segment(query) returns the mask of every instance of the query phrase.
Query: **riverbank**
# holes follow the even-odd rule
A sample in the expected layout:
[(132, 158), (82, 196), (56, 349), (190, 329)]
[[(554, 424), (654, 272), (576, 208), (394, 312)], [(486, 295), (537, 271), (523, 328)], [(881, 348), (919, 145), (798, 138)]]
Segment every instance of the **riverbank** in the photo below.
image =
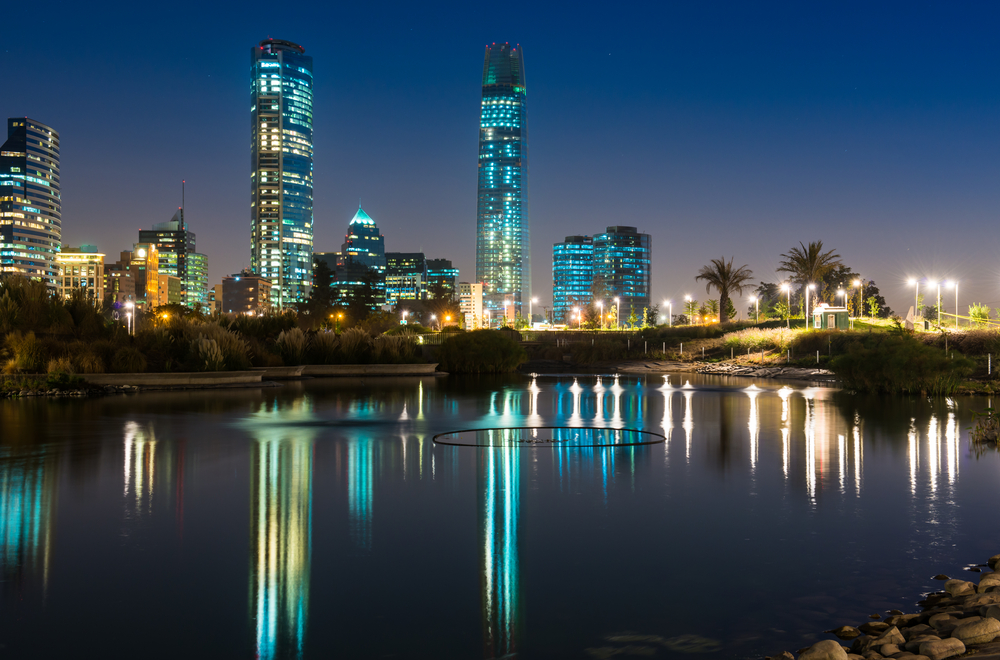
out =
[(521, 364), (520, 371), (527, 374), (534, 373), (554, 374), (565, 373), (586, 373), (605, 374), (609, 373), (640, 374), (696, 373), (709, 375), (738, 376), (761, 379), (773, 379), (796, 380), (834, 384), (839, 382), (835, 374), (826, 369), (816, 368), (747, 365), (734, 362), (713, 363), (672, 361), (668, 360), (640, 360), (606, 361), (583, 365), (551, 360), (536, 360)]
[[(850, 647), (828, 638), (798, 652), (798, 660), (936, 660), (976, 656), (976, 660), (1000, 660), (1000, 573), (996, 570), (1000, 559), (999, 554), (967, 570), (980, 573), (978, 583), (939, 575), (933, 579), (944, 580), (944, 590), (929, 594), (919, 603), (924, 609), (918, 613), (905, 614), (898, 610), (891, 610), (883, 621), (881, 614), (871, 614), (870, 620), (857, 626), (845, 625), (824, 632), (851, 643)], [(765, 660), (796, 660), (796, 654), (786, 651)]]

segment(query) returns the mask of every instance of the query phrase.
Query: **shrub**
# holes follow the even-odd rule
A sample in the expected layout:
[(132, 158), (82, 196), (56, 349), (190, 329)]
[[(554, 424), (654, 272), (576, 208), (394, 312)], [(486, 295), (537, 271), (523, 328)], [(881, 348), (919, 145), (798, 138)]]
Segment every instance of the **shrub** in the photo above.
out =
[(335, 333), (331, 332), (318, 332), (311, 337), (307, 354), (309, 364), (335, 364), (339, 351), (339, 342)]
[(574, 343), (569, 348), (574, 362), (582, 364), (588, 364), (599, 361), (624, 359), (627, 352), (627, 340), (617, 337), (595, 336), (590, 342), (586, 341)]
[(145, 371), (147, 366), (147, 361), (145, 356), (137, 348), (130, 346), (125, 346), (117, 350), (114, 355), (112, 362), (113, 371), (120, 373), (141, 373)]
[(365, 330), (359, 327), (355, 327), (347, 330), (339, 336), (340, 356), (342, 363), (349, 364), (360, 364), (367, 363), (370, 357), (372, 342), (371, 338)]
[(723, 340), (724, 347), (743, 352), (749, 350), (755, 352), (774, 349), (783, 351), (787, 349), (793, 337), (793, 332), (785, 328), (762, 329), (758, 328), (748, 328), (725, 334)]
[(40, 373), (47, 362), (47, 356), (42, 345), (33, 332), (29, 332), (23, 335), (19, 332), (14, 332), (7, 335), (5, 343), (11, 357), (4, 366), (5, 373)]
[(237, 333), (212, 323), (203, 324), (193, 324), (192, 331), (196, 333), (195, 338), (204, 338), (214, 341), (222, 358), (222, 364), (218, 370), (239, 371), (251, 368), (250, 351), (248, 343)]
[(922, 343), (911, 336), (901, 333), (888, 334), (873, 334), (861, 341), (854, 342), (848, 348), (848, 352), (831, 360), (830, 367), (841, 379), (846, 387), (859, 392), (880, 393), (915, 393), (935, 395), (950, 395), (973, 369), (973, 362), (961, 355), (952, 358), (939, 349)]
[(416, 360), (416, 348), (415, 335), (410, 333), (395, 335), (380, 335), (372, 340), (372, 361), (377, 364), (390, 364), (409, 363)]
[(969, 308), (969, 315), (973, 323), (979, 326), (985, 326), (990, 318), (991, 310), (989, 306), (978, 303), (972, 303)]
[(494, 374), (511, 372), (527, 359), (523, 348), (514, 340), (495, 330), (476, 330), (448, 337), (442, 344), (439, 353), (439, 358), (442, 370), (454, 373), (479, 373)]
[(91, 350), (87, 350), (76, 354), (72, 357), (74, 373), (87, 374), (103, 373), (105, 369), (104, 363), (101, 357)]
[(278, 336), (276, 342), (276, 346), (279, 354), (286, 365), (291, 366), (302, 364), (305, 356), (307, 345), (307, 338), (300, 328), (295, 327), (281, 332)]
[(74, 368), (71, 362), (68, 358), (55, 358), (49, 360), (47, 367), (46, 373), (50, 374), (57, 373), (74, 374)]
[(225, 358), (216, 341), (202, 335), (191, 343), (192, 356), (201, 371), (219, 371), (225, 368)]

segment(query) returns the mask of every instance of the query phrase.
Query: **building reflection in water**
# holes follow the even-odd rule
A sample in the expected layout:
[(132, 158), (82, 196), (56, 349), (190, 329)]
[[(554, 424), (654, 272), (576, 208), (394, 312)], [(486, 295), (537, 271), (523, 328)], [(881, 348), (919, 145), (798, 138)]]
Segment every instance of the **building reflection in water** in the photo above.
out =
[(123, 443), (124, 447), (124, 493), (127, 510), (132, 509), (139, 518), (152, 512), (157, 465), (156, 460), (157, 442), (153, 425), (147, 427), (132, 421), (125, 423)]
[(519, 449), (511, 443), (483, 450), (478, 458), (479, 508), (479, 529), (482, 546), (480, 555), (484, 658), (501, 658), (517, 653), (520, 624), (520, 599), (518, 529), (519, 505)]
[(350, 536), (356, 548), (364, 553), (370, 551), (372, 546), (373, 482), (373, 458), (375, 442), (372, 438), (365, 437), (350, 440), (347, 446), (347, 478)]
[(301, 657), (304, 648), (308, 619), (312, 532), (312, 488), (315, 430), (307, 424), (314, 421), (309, 398), (303, 398), (290, 405), (265, 403), (247, 426), (254, 438), (251, 461), (251, 537), (250, 614), (254, 622), (256, 655), (264, 659), (291, 656)]
[(23, 598), (26, 590), (40, 587), (41, 595), (46, 595), (51, 567), (56, 490), (56, 468), (54, 458), (50, 455), (18, 456), (0, 448), (0, 563), (2, 567), (2, 591), (18, 599)]

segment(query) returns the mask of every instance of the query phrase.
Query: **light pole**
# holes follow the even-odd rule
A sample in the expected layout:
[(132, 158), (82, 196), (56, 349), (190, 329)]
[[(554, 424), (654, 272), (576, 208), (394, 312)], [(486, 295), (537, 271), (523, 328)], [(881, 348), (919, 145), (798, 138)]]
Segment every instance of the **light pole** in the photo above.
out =
[[(582, 329), (582, 326), (580, 308), (576, 307), (575, 307), (573, 309), (573, 314), (578, 320), (578, 329)], [(572, 316), (571, 319), (572, 321)]]
[(689, 294), (684, 296), (685, 302), (685, 311), (688, 318), (688, 325), (693, 325), (692, 317), (695, 316), (689, 308), (691, 306), (688, 304), (692, 302), (692, 298)]
[(751, 301), (755, 303), (755, 323), (759, 323), (759, 298), (756, 296), (752, 296)]
[[(431, 316), (431, 320), (434, 321), (437, 319), (436, 314), (432, 314)], [(441, 327), (439, 322), (438, 324), (438, 331), (440, 332)]]
[(487, 329), (491, 328), (491, 311), (487, 308), (485, 311), (486, 317)]
[(957, 280), (955, 281), (950, 281), (946, 284), (955, 288), (955, 294), (956, 310), (955, 314), (956, 318), (956, 330), (959, 326), (959, 322), (958, 315), (959, 310), (958, 303), (958, 296), (959, 284)]
[(404, 311), (401, 312), (401, 325), (406, 325), (406, 317), (408, 313), (408, 312), (404, 310)]
[(860, 295), (859, 316), (864, 317), (864, 298), (863, 293), (864, 285), (863, 280), (859, 279), (855, 279), (851, 284), (855, 287), (860, 287)]
[(133, 325), (132, 320), (134, 304), (130, 300), (124, 305), (128, 311), (126, 312), (128, 328), (128, 334), (133, 335)]
[(620, 310), (620, 301), (619, 297), (616, 297), (613, 299), (616, 305), (615, 327), (617, 329), (621, 327)]
[(788, 283), (782, 283), (781, 289), (786, 292), (787, 296), (786, 322), (786, 327), (790, 329), (790, 292), (791, 288)]
[(533, 327), (533, 304), (537, 302), (537, 298), (529, 298), (529, 318), (528, 322), (529, 324), (529, 328)]
[(665, 303), (668, 307), (668, 327), (672, 327), (672, 300), (666, 300)]
[(941, 323), (941, 294), (940, 296), (942, 282), (938, 281), (936, 282), (937, 292), (937, 324), (940, 329)]
[(603, 305), (603, 301), (598, 301), (599, 310), (600, 310), (601, 328), (603, 331), (604, 327), (604, 320)]
[(805, 313), (804, 315), (805, 327), (807, 330), (810, 326), (809, 308), (810, 296), (810, 292), (815, 289), (815, 284), (810, 283), (806, 285), (805, 296)]
[(908, 283), (915, 286), (915, 300), (913, 321), (915, 326), (919, 310), (918, 309), (919, 287), (919, 280), (911, 278)]

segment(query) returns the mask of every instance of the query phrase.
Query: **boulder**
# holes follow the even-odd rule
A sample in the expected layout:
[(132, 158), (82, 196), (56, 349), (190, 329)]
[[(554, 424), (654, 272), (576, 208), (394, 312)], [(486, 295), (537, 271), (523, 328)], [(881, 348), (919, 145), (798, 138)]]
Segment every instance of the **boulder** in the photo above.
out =
[(948, 594), (953, 597), (963, 596), (976, 593), (976, 585), (968, 581), (956, 579), (946, 581), (944, 587)]
[(1000, 573), (994, 573), (987, 573), (982, 575), (977, 590), (978, 593), (986, 593), (989, 588), (1000, 586)]
[(949, 623), (953, 628), (957, 623), (957, 619), (949, 613), (940, 613), (931, 616), (928, 621), (928, 624), (936, 630), (940, 631), (941, 630), (948, 627)]
[(867, 634), (879, 634), (890, 628), (889, 624), (879, 621), (871, 621), (858, 626), (859, 630)]
[(899, 646), (895, 644), (885, 644), (878, 648), (880, 654), (886, 657), (894, 656), (902, 651)]
[(918, 652), (922, 654), (924, 653), (920, 649), (922, 644), (931, 641), (940, 641), (941, 638), (936, 635), (924, 634), (915, 637), (906, 642), (905, 647), (906, 650), (914, 653)]
[(799, 656), (799, 660), (847, 660), (847, 654), (840, 644), (833, 640), (823, 640), (813, 645)]
[(988, 567), (996, 571), (996, 566), (1000, 561), (1000, 553), (991, 557), (987, 562)]
[(847, 656), (848, 660), (864, 660), (863, 656), (861, 655), (856, 654), (852, 653), (847, 653)]
[(991, 618), (987, 618), (960, 624), (952, 633), (952, 639), (956, 639), (961, 641), (966, 645), (987, 643), (1000, 635), (1000, 620)]
[(964, 598), (962, 602), (962, 608), (966, 610), (973, 610), (985, 606), (1000, 604), (1000, 592), (993, 591), (993, 592), (972, 595)]
[(873, 650), (866, 651), (863, 656), (867, 660), (882, 660), (884, 657), (876, 651), (872, 649)]
[(982, 616), (1000, 620), (1000, 605), (991, 605), (985, 608), (985, 613), (984, 611)]
[(831, 633), (843, 640), (853, 639), (861, 635), (861, 632), (855, 627), (845, 625), (835, 629), (826, 631), (827, 633)]
[[(879, 647), (885, 645), (904, 645), (906, 641), (903, 636), (896, 627), (892, 626), (881, 634), (873, 643), (873, 647)], [(879, 652), (883, 655), (892, 655), (881, 651)]]
[(917, 624), (908, 628), (907, 628), (903, 634), (905, 639), (908, 641), (918, 636), (925, 634), (933, 634), (934, 630), (928, 624)]
[(875, 636), (867, 635), (863, 635), (854, 639), (850, 649), (851, 652), (857, 654), (862, 655), (870, 649), (875, 639)]
[(921, 643), (919, 649), (920, 655), (925, 655), (931, 660), (942, 660), (965, 653), (965, 645), (961, 640), (952, 638), (951, 639), (926, 641)]

